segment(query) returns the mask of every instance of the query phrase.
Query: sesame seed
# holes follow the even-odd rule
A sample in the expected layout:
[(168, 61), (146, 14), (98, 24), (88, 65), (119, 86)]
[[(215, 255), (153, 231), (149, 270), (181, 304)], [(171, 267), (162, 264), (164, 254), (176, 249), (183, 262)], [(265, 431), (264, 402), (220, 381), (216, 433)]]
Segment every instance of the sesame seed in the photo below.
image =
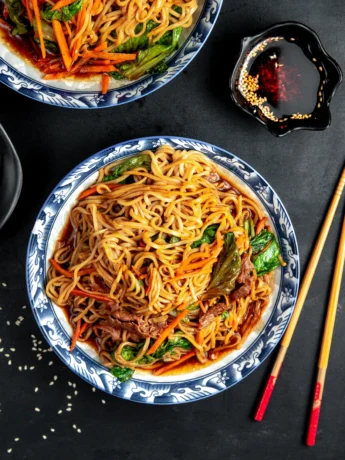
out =
[(47, 364), (50, 366), (53, 365), (53, 361), (51, 361)]
[(42, 358), (42, 356), (39, 356), (38, 358), (39, 362)]
[(18, 366), (19, 371), (22, 371), (22, 366)]
[(92, 391), (95, 392), (96, 390), (95, 386), (94, 388), (93, 386)]
[(2, 282), (2, 286), (5, 287), (7, 287), (7, 284), (4, 282)]
[(9, 453), (13, 452), (12, 451), (12, 448), (10, 448), (6, 451)]
[(25, 365), (24, 368), (24, 370), (27, 370), (27, 365)]
[(78, 393), (77, 389), (75, 392), (74, 390), (74, 392), (75, 397)]
[(81, 429), (79, 427), (77, 430), (78, 433), (81, 433)]
[(102, 404), (106, 404), (106, 401), (102, 399), (102, 401), (101, 399)]
[(10, 354), (5, 354), (4, 356), (8, 358), (10, 357)]
[(59, 377), (55, 375), (54, 377), (54, 381), (56, 381), (58, 378)]
[(73, 428), (76, 429), (77, 429), (77, 427), (74, 423)]
[(8, 362), (8, 365), (11, 365), (12, 363), (12, 361), (10, 359)]
[(37, 339), (36, 338), (34, 334), (31, 334), (31, 336), (33, 339)]
[(51, 432), (55, 432), (55, 429), (53, 428), (50, 429)]
[(58, 412), (59, 415), (63, 413), (62, 412), (64, 411), (60, 410)]
[(16, 351), (15, 348), (10, 348), (11, 353), (12, 352), (15, 352)]
[(72, 403), (69, 403), (66, 405), (71, 407), (72, 405)]
[(49, 383), (49, 387), (50, 386), (54, 385), (54, 381), (52, 381)]
[(14, 441), (17, 442), (21, 439), (19, 438), (15, 438)]
[(71, 407), (69, 407), (65, 409), (67, 410), (65, 411), (71, 411), (72, 410)]
[(37, 406), (35, 409), (36, 412), (40, 412), (40, 410)]
[(73, 383), (72, 387), (73, 385), (73, 388), (76, 388), (76, 383)]
[(32, 347), (32, 351), (37, 351), (37, 348), (36, 347)]
[(39, 341), (38, 343), (39, 345), (42, 344), (42, 341)]
[(10, 321), (8, 321), (5, 323), (9, 326), (10, 325)]
[(71, 386), (72, 386), (72, 384), (69, 380), (68, 382), (68, 385)]
[(22, 308), (22, 309), (26, 309), (27, 308), (25, 304)]
[(46, 435), (42, 435), (42, 438), (46, 440), (47, 438), (47, 436)]
[(2, 348), (1, 347), (0, 352), (3, 352), (4, 348)]
[(39, 388), (37, 386), (34, 391), (35, 391), (35, 393), (39, 391)]
[(68, 399), (72, 399), (72, 396), (71, 395), (67, 395), (66, 398)]
[(31, 366), (30, 369), (31, 370), (35, 369), (35, 366)]

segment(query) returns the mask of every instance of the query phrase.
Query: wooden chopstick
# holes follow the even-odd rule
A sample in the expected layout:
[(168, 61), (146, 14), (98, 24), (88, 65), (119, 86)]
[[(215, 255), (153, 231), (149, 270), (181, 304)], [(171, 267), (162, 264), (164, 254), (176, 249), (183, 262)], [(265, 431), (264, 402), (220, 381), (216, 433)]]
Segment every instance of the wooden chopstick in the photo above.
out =
[(329, 301), (321, 348), (319, 357), (318, 370), (310, 419), (306, 444), (312, 447), (315, 443), (320, 412), (327, 368), (330, 352), (335, 321), (344, 267), (345, 257), (345, 215), (343, 224), (338, 251), (330, 296)]
[(254, 419), (260, 422), (263, 418), (272, 394), (288, 348), (297, 325), (298, 320), (306, 299), (314, 274), (322, 252), (331, 225), (345, 185), (345, 168), (344, 168), (330, 205), (315, 246), (302, 282), (296, 304), (288, 327), (284, 335), (273, 367), (267, 382), (257, 410)]

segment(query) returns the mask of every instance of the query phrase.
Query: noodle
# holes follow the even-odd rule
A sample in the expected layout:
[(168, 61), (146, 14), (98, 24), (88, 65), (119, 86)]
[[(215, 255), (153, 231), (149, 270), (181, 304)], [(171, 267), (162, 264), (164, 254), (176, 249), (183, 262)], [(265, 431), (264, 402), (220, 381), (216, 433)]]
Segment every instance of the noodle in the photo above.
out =
[[(96, 185), (82, 193), (69, 218), (70, 230), (57, 243), (53, 256), (54, 264), (49, 267), (46, 292), (56, 305), (69, 308), (70, 320), (74, 330), (78, 321), (88, 323), (80, 341), (92, 339), (96, 342), (102, 362), (110, 368), (116, 365), (153, 370), (166, 362), (178, 360), (191, 349), (196, 350), (196, 358), (201, 364), (215, 358), (218, 352), (238, 348), (253, 329), (270, 300), (271, 291), (269, 275), (258, 276), (252, 262), (252, 243), (245, 226), (250, 219), (254, 226), (263, 218), (263, 212), (253, 200), (239, 191), (220, 175), (215, 166), (207, 157), (196, 151), (175, 150), (167, 144), (158, 148), (156, 152), (146, 151), (133, 159), (132, 169), (121, 168), (126, 162), (109, 164), (100, 170)], [(223, 293), (211, 298), (205, 296), (215, 273), (215, 268), (225, 250), (225, 236), (233, 235), (241, 268), (231, 292)], [(170, 331), (169, 324), (188, 307), (188, 314)], [(216, 230), (211, 239), (203, 242), (204, 235), (212, 228)], [(167, 339), (157, 346), (163, 331), (169, 331)], [(135, 168), (138, 158), (142, 162)], [(113, 171), (121, 171), (117, 177)], [(121, 1), (126, 6), (131, 2)]]

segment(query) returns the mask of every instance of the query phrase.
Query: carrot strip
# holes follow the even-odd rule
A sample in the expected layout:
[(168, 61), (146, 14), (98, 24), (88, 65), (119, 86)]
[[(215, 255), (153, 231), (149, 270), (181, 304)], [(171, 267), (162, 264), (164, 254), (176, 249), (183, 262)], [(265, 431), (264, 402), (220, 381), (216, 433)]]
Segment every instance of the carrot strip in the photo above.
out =
[(101, 91), (103, 95), (107, 94), (109, 87), (109, 82), (110, 78), (108, 74), (103, 74), (102, 77), (102, 91)]
[[(65, 36), (63, 32), (62, 27), (60, 22), (56, 20), (52, 20), (52, 23), (54, 31), (60, 50), (62, 57), (62, 59), (67, 70), (70, 70), (73, 61), (67, 44)], [(36, 1), (38, 0), (33, 0)]]
[(266, 217), (265, 217), (261, 219), (258, 223), (256, 227), (256, 235), (257, 235), (263, 230), (265, 225)]
[(80, 330), (80, 334), (79, 337), (81, 337), (87, 328), (90, 324), (86, 322), (84, 322), (84, 323)]
[(66, 23), (65, 21), (65, 26), (68, 34), (69, 36), (70, 38), (72, 34), (70, 26), (67, 21)]
[(28, 16), (30, 24), (32, 24), (33, 20), (32, 10), (31, 9), (29, 4), (29, 0), (25, 0), (25, 7), (27, 11)]
[(202, 342), (201, 330), (200, 332), (199, 330), (196, 334), (196, 342), (199, 344), (203, 343)]
[(68, 71), (65, 71), (61, 72), (48, 74), (43, 77), (44, 80), (54, 80), (63, 79), (71, 75), (73, 75)]
[(91, 62), (90, 61), (90, 65), (111, 65), (111, 61), (109, 60), (95, 60)]
[(154, 375), (160, 375), (176, 367), (182, 363), (188, 360), (192, 357), (195, 356), (196, 352), (194, 351), (192, 351), (181, 357), (181, 359), (160, 367), (159, 368), (152, 371)]
[[(77, 21), (77, 29), (76, 34), (77, 32), (78, 34), (82, 27), (85, 20), (86, 14), (86, 12), (87, 2), (84, 2), (84, 4), (81, 10), (78, 14)], [(72, 52), (73, 59), (75, 59), (77, 56), (80, 46), (81, 46), (82, 36), (78, 36), (80, 37), (75, 41)]]
[(51, 10), (52, 11), (54, 11), (62, 8), (63, 7), (67, 6), (75, 2), (77, 0), (59, 0), (53, 7)]
[(149, 355), (155, 352), (164, 341), (169, 335), (172, 330), (181, 322), (184, 317), (186, 317), (189, 312), (189, 310), (187, 309), (178, 314), (177, 316), (160, 335), (158, 338), (150, 348), (147, 352), (146, 354)]
[[(98, 184), (84, 191), (79, 195), (78, 199), (79, 201), (87, 197), (96, 193), (97, 192), (97, 188), (100, 184), (99, 182)], [(110, 183), (105, 185), (111, 189), (114, 189), (120, 187), (120, 184)]]
[(78, 289), (73, 289), (71, 292), (72, 295), (74, 295), (83, 297), (87, 297), (95, 299), (99, 301), (106, 302), (111, 302), (112, 299), (108, 297), (104, 296), (100, 294), (96, 294), (88, 292)]
[(111, 65), (99, 66), (85, 65), (87, 66), (83, 66), (80, 71), (82, 73), (95, 73), (110, 72), (115, 71), (117, 70), (115, 66)]
[(94, 0), (94, 3), (91, 10), (91, 15), (92, 15), (96, 14), (99, 8), (100, 4), (100, 0)]
[(93, 57), (99, 59), (107, 59), (113, 61), (115, 62), (113, 63), (118, 63), (127, 61), (131, 61), (135, 60), (137, 56), (136, 53), (120, 53), (100, 52), (88, 51), (84, 53), (85, 57)]
[(204, 267), (206, 265), (211, 262), (215, 262), (217, 259), (217, 257), (211, 257), (211, 258), (194, 263), (189, 265), (185, 267), (184, 272), (193, 270), (195, 269)]
[(80, 335), (81, 324), (81, 320), (78, 320), (75, 331), (74, 332), (71, 343), (70, 348), (70, 353), (72, 352), (76, 345), (78, 339)]
[(190, 303), (190, 301), (186, 301), (182, 303), (177, 309), (177, 311), (182, 311), (186, 309)]
[[(72, 278), (73, 278), (74, 274), (74, 272), (72, 271), (68, 271), (61, 267), (59, 263), (55, 260), (54, 259), (50, 259), (50, 262), (58, 272), (67, 277)], [(83, 269), (78, 272), (78, 276), (82, 276), (87, 274), (94, 273), (96, 270), (93, 268), (85, 268), (87, 269)]]
[(210, 257), (208, 252), (198, 252), (190, 254), (185, 260), (183, 260), (178, 270), (177, 271), (177, 276), (185, 271), (185, 267), (189, 265), (191, 261), (197, 258), (201, 258), (201, 259)]
[(37, 0), (32, 0), (32, 3), (34, 11), (36, 21), (37, 25), (37, 29), (40, 43), (40, 47), (42, 56), (44, 58), (46, 57), (46, 53), (43, 35), (42, 26), (39, 8), (38, 9), (38, 4)]
[(100, 52), (105, 50), (108, 46), (107, 42), (103, 42), (101, 43), (93, 49), (93, 52)]

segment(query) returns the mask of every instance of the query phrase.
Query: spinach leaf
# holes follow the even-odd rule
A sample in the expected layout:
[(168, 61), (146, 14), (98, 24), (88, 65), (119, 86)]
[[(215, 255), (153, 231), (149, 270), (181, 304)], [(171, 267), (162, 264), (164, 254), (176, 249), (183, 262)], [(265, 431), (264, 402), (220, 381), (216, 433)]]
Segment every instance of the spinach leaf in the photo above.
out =
[(112, 174), (108, 175), (103, 178), (103, 182), (111, 181), (120, 177), (126, 172), (135, 169), (139, 167), (143, 167), (150, 171), (151, 165), (151, 158), (149, 154), (141, 155), (127, 159), (113, 169)]
[(236, 243), (235, 237), (233, 233), (226, 233), (224, 240), (224, 245), (220, 257), (214, 270), (210, 284), (204, 298), (212, 298), (231, 293), (235, 286), (235, 283), (240, 271), (241, 265), (241, 260)]
[(158, 239), (159, 235), (159, 233), (156, 234), (151, 237), (151, 241), (154, 242)]
[(249, 218), (244, 221), (244, 225), (243, 226), (247, 233), (250, 239), (254, 238), (255, 236), (255, 232), (253, 219)]
[(200, 244), (206, 243), (210, 244), (214, 241), (216, 233), (219, 227), (219, 224), (214, 224), (209, 226), (204, 230), (204, 231), (203, 235), (201, 239), (194, 242), (191, 246), (193, 249), (198, 247), (202, 245)]
[[(52, 52), (52, 53), (57, 54), (60, 52), (60, 51), (56, 42), (55, 41), (51, 41), (46, 39), (44, 39), (45, 48)], [(35, 38), (34, 41), (39, 45), (40, 43), (39, 38)]]
[(180, 238), (176, 236), (172, 236), (169, 241), (169, 244), (173, 244), (181, 241), (181, 238)]
[(139, 344), (137, 347), (125, 346), (122, 348), (121, 355), (126, 361), (130, 361), (134, 359), (137, 355), (142, 347), (142, 344)]
[(78, 0), (73, 3), (67, 6), (60, 8), (62, 9), (52, 11), (52, 7), (49, 5), (41, 11), (41, 15), (43, 19), (49, 22), (53, 20), (64, 21), (62, 22), (67, 22), (73, 18), (77, 13), (81, 11), (83, 4), (83, 0)]
[(21, 17), (24, 11), (20, 0), (5, 0), (5, 4), (11, 21), (16, 25), (12, 31), (12, 35), (21, 35), (27, 33), (28, 29), (26, 23), (25, 18)]
[(150, 70), (150, 74), (155, 75), (160, 75), (164, 73), (168, 70), (168, 66), (166, 62), (164, 61), (163, 61), (158, 64), (158, 65), (154, 67)]
[(225, 311), (222, 315), (221, 318), (223, 321), (227, 319), (228, 317), (229, 319), (229, 311)]
[[(141, 35), (137, 37), (134, 37), (128, 40), (124, 43), (118, 46), (114, 50), (114, 52), (121, 53), (132, 53), (137, 51), (148, 47), (149, 41), (147, 34), (149, 32), (159, 25), (150, 19), (146, 25), (146, 31)], [(140, 33), (144, 25), (139, 23), (135, 30), (136, 34)]]
[[(46, 40), (50, 42), (56, 43), (56, 39), (54, 31), (51, 25), (46, 22), (47, 21), (41, 20), (42, 30), (43, 35), (45, 42)], [(34, 17), (33, 22), (33, 26), (36, 33), (38, 32), (36, 19)], [(39, 43), (39, 38), (38, 41)]]
[(280, 265), (279, 257), (281, 253), (279, 246), (276, 239), (274, 235), (271, 241), (271, 242), (266, 250), (253, 257), (252, 260), (258, 276), (261, 276), (268, 273), (272, 271)]
[(117, 378), (120, 382), (125, 382), (131, 379), (134, 373), (134, 369), (127, 368), (123, 368), (118, 366), (114, 366), (110, 371), (113, 376)]
[(252, 254), (256, 254), (260, 252), (275, 238), (274, 234), (270, 232), (266, 229), (263, 229), (259, 234), (252, 239), (251, 239), (250, 243), (252, 247)]

